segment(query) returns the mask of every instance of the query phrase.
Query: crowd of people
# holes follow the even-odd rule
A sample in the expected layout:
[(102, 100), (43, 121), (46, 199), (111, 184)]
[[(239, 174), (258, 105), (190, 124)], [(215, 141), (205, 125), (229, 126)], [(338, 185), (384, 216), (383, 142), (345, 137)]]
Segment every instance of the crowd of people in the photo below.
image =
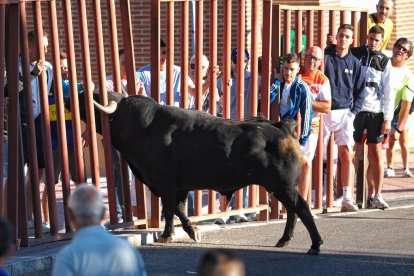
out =
[[(357, 212), (358, 208), (354, 201), (354, 157), (363, 154), (363, 143), (368, 145), (368, 165), (366, 174), (368, 189), (367, 207), (385, 209), (390, 207), (382, 195), (383, 177), (395, 177), (393, 162), (394, 146), (397, 140), (400, 144), (405, 177), (410, 177), (408, 140), (409, 116), (413, 112), (414, 78), (406, 63), (414, 51), (414, 45), (409, 39), (401, 37), (393, 44), (391, 58), (384, 54), (393, 29), (393, 24), (389, 17), (392, 13), (393, 2), (389, 0), (379, 0), (377, 7), (377, 12), (369, 15), (367, 41), (361, 46), (351, 48), (355, 30), (351, 24), (339, 25), (336, 36), (328, 35), (326, 49), (315, 46), (301, 49), (300, 53), (291, 52), (281, 57), (281, 74), (276, 76), (269, 87), (270, 105), (274, 104), (280, 96), (280, 120), (301, 118), (298, 137), (303, 155), (303, 166), (298, 188), (301, 195), (306, 198), (310, 190), (311, 163), (315, 154), (319, 131), (324, 131), (324, 148), (333, 132), (336, 145), (342, 186), (341, 212)], [(75, 238), (58, 256), (54, 269), (54, 275), (67, 274), (91, 273), (106, 274), (117, 268), (116, 274), (146, 275), (145, 267), (139, 252), (126, 242), (107, 233), (102, 226), (105, 209), (101, 194), (93, 185), (79, 184), (70, 198), (68, 205), (68, 214), (73, 227), (78, 231)], [(247, 50), (234, 48), (231, 53), (231, 81), (225, 85), (218, 66), (213, 67), (205, 55), (201, 57), (201, 66), (197, 67), (196, 56), (192, 56), (189, 63), (188, 90), (189, 109), (196, 109), (198, 96), (196, 89), (196, 68), (201, 68), (201, 111), (208, 112), (212, 104), (217, 105), (217, 116), (223, 116), (224, 86), (230, 85), (230, 119), (236, 119), (237, 78), (244, 77), (244, 117), (251, 116), (251, 75), (248, 69), (250, 55)], [(31, 84), (32, 113), (35, 124), (35, 136), (38, 161), (38, 177), (42, 178), (45, 166), (41, 122), (40, 93), (40, 74), (45, 73), (50, 112), (55, 184), (60, 174), (55, 96), (52, 64), (38, 58), (35, 44), (37, 39), (34, 32), (29, 32), (28, 37)], [(168, 104), (166, 78), (167, 42), (160, 40), (160, 104)], [(25, 91), (21, 85), (20, 109), (24, 159), (25, 164), (29, 165), (27, 133), (29, 116), (25, 103)], [(0, 266), (4, 264), (4, 258), (11, 255), (13, 251), (9, 227), (6, 221), (0, 218)], [(113, 156), (116, 184), (116, 203), (119, 223), (124, 217), (119, 158), (119, 153), (113, 148)], [(136, 91), (151, 98), (151, 68), (149, 64), (136, 71)], [(75, 181), (74, 146), (70, 111), (66, 111), (65, 117), (70, 177)], [(241, 273), (244, 269), (241, 262), (224, 251), (224, 256), (205, 255), (205, 263), (215, 262), (233, 266)], [(63, 97), (67, 99), (71, 96), (66, 53), (60, 54)], [(173, 65), (173, 106), (179, 106), (181, 94), (181, 68)], [(120, 49), (119, 55), (121, 90), (128, 91), (124, 51)], [(49, 228), (49, 218), (47, 200), (47, 187), (42, 196), (43, 224), (45, 233)], [(33, 227), (31, 197), (31, 177), (27, 177), (26, 185), (29, 227)], [(241, 50), (244, 57), (243, 73), (237, 73), (237, 57)], [(218, 77), (216, 89), (209, 87), (210, 69)], [(105, 87), (109, 91), (116, 91), (113, 76), (108, 76)], [(247, 214), (229, 218), (239, 222), (247, 221), (255, 214)], [(95, 259), (85, 257), (92, 255), (109, 260), (97, 267)], [(248, 188), (243, 188), (243, 208), (248, 206)], [(210, 266), (200, 266), (200, 275), (210, 275)], [(390, 141), (386, 150), (386, 167), (382, 156), (384, 141)], [(24, 73), (23, 60), (19, 57), (19, 75), (21, 80)], [(193, 197), (190, 191), (189, 214), (194, 214)], [(44, 33), (43, 42), (45, 54), (48, 46), (47, 33)], [(75, 84), (79, 93), (84, 91), (82, 82)], [(210, 104), (210, 94), (214, 90), (216, 102)], [(320, 124), (320, 114), (324, 114), (324, 124)], [(217, 223), (225, 223), (227, 219), (221, 218)], [(319, 69), (324, 60), (324, 73)], [(87, 145), (87, 134), (82, 144)]]

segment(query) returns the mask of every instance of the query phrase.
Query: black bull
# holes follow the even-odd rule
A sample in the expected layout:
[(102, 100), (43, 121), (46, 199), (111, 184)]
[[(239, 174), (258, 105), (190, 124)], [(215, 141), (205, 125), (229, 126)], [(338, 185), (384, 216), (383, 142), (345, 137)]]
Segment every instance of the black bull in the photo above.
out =
[[(115, 111), (109, 115), (111, 139), (113, 146), (123, 154), (134, 175), (148, 186), (152, 193), (161, 198), (165, 217), (165, 228), (160, 240), (169, 241), (174, 233), (173, 216), (178, 215), (184, 229), (193, 240), (200, 241), (200, 233), (191, 223), (185, 214), (184, 209), (189, 190), (210, 189), (230, 196), (234, 191), (253, 183), (263, 186), (277, 198), (287, 208), (287, 221), (283, 235), (276, 245), (278, 247), (286, 246), (292, 238), (298, 215), (306, 227), (312, 240), (312, 245), (308, 253), (317, 255), (323, 242), (319, 234), (306, 201), (301, 197), (297, 190), (297, 185), (301, 169), (301, 154), (294, 127), (295, 123), (291, 121), (275, 123), (259, 118), (254, 118), (243, 122), (218, 118), (203, 112), (191, 111), (174, 107), (160, 105), (150, 98), (139, 96), (125, 97), (117, 93), (108, 93), (108, 100), (117, 103)], [(86, 122), (85, 101), (82, 95), (79, 101), (81, 117)], [(100, 122), (100, 113), (95, 109), (95, 122)], [(100, 132), (101, 126), (97, 123), (97, 131)], [(99, 99), (99, 95), (94, 94), (95, 101)]]

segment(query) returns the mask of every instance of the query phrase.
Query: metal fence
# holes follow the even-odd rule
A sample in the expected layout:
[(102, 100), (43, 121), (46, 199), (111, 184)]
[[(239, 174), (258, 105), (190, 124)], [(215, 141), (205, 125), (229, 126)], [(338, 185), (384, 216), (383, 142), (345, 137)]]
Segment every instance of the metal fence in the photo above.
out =
[[(23, 246), (46, 240), (61, 239), (72, 231), (66, 213), (58, 216), (52, 153), (48, 96), (45, 72), (40, 75), (41, 116), (45, 162), (45, 179), (51, 228), (50, 235), (43, 235), (42, 228), (40, 185), (36, 147), (34, 115), (27, 111), (29, 160), (28, 174), (32, 185), (25, 187), (19, 102), (19, 80), (26, 91), (24, 102), (26, 110), (32, 110), (30, 63), (29, 59), (27, 9), (31, 9), (36, 38), (43, 37), (43, 15), (46, 8), (54, 72), (53, 77), (56, 98), (63, 205), (65, 211), (71, 185), (68, 161), (64, 108), (59, 54), (62, 48), (66, 50), (68, 59), (72, 120), (77, 183), (84, 182), (86, 178), (83, 162), (80, 115), (78, 107), (77, 71), (81, 70), (87, 108), (87, 129), (89, 133), (89, 146), (92, 183), (100, 187), (98, 146), (92, 98), (93, 80), (102, 100), (102, 104), (107, 104), (106, 89), (106, 73), (102, 27), (102, 9), (100, 1), (92, 1), (94, 33), (88, 32), (88, 15), (85, 1), (80, 0), (76, 2), (77, 11), (73, 12), (70, 0), (62, 0), (64, 18), (56, 18), (56, 0), (32, 1), (0, 0), (0, 71), (7, 71), (8, 103), (8, 165), (7, 180), (0, 189), (0, 215), (6, 215), (15, 227), (15, 234)], [(249, 48), (251, 53), (251, 116), (257, 116), (258, 97), (260, 93), (260, 112), (263, 117), (278, 120), (278, 108), (269, 106), (269, 90), (272, 74), (281, 53), (280, 37), (284, 34), (285, 54), (288, 48), (290, 29), (302, 30), (301, 18), (306, 15), (308, 22), (319, 22), (318, 28), (309, 23), (306, 30), (308, 38), (306, 47), (317, 45), (324, 49), (327, 23), (330, 33), (335, 33), (339, 15), (339, 22), (345, 22), (349, 12), (352, 24), (357, 27), (359, 17), (362, 26), (366, 26), (367, 12), (357, 9), (310, 7), (293, 7), (275, 4), (270, 0), (239, 0), (236, 5), (230, 0), (195, 1), (195, 40), (197, 74), (195, 82), (196, 91), (196, 108), (201, 110), (202, 87), (201, 60), (203, 45), (209, 44), (210, 68), (220, 65), (223, 83), (229, 83), (231, 78), (231, 33), (237, 31), (237, 49)], [(159, 71), (161, 27), (167, 29), (168, 50), (167, 69), (167, 105), (173, 105), (173, 87), (172, 78), (174, 61), (179, 57), (181, 70), (181, 89), (180, 106), (187, 109), (189, 45), (189, 0), (173, 1), (151, 0), (151, 28), (149, 34), (151, 38), (151, 83), (152, 97), (159, 102)], [(116, 212), (115, 181), (108, 118), (103, 116), (102, 124), (110, 228), (132, 226), (142, 228), (162, 226), (160, 200), (153, 196), (146, 198), (143, 182), (130, 183), (126, 164), (121, 155), (122, 195), (125, 210), (123, 223), (119, 223)], [(121, 0), (117, 7), (114, 0), (108, 0), (106, 6), (110, 36), (111, 68), (113, 73), (115, 90), (121, 91), (118, 49), (118, 30), (122, 33), (127, 75), (127, 90), (129, 94), (136, 94), (135, 66), (130, 4), (128, 0)], [(193, 222), (241, 213), (257, 212), (259, 221), (283, 217), (283, 210), (276, 200), (272, 200), (271, 213), (268, 207), (268, 193), (261, 187), (250, 185), (248, 208), (243, 208), (241, 191), (236, 192), (236, 210), (217, 210), (215, 191), (208, 191), (208, 214), (202, 214), (202, 191), (195, 191), (195, 215), (190, 218)], [(314, 161), (313, 179), (316, 196), (315, 208), (322, 210), (322, 139), (319, 139), (318, 152)], [(216, 115), (216, 101), (217, 77), (211, 69), (209, 79), (210, 114)], [(30, 188), (35, 230), (34, 239), (29, 238), (27, 227), (27, 205), (29, 200), (25, 195)], [(237, 88), (237, 119), (244, 119), (243, 78), (238, 77)], [(82, 68), (76, 68), (74, 40), (73, 33), (79, 31), (82, 48)], [(328, 190), (327, 207), (332, 207), (332, 154), (328, 154)], [(224, 117), (230, 118), (230, 86), (223, 87)], [(36, 39), (36, 59), (46, 59), (42, 39)], [(223, 33), (218, 33), (218, 2), (223, 3)], [(244, 52), (239, 50), (237, 65), (238, 75), (243, 74)], [(219, 37), (223, 44), (223, 64), (218, 64), (217, 48)], [(132, 208), (130, 185), (135, 185), (137, 208)], [(302, 32), (296, 31), (295, 49), (299, 52)], [(97, 58), (97, 68), (90, 67), (91, 50)], [(177, 28), (175, 24), (177, 6), (183, 15)], [(176, 35), (180, 37), (180, 51), (176, 54), (174, 42)], [(95, 35), (96, 49), (89, 49), (90, 35)], [(4, 111), (4, 93), (0, 93), (0, 117)], [(233, 6), (237, 7), (237, 20), (235, 28), (231, 10)], [(258, 73), (258, 58), (261, 52), (262, 59), (261, 79)], [(121, 25), (117, 24), (115, 13), (118, 8), (121, 13)], [(208, 41), (203, 32), (203, 25), (209, 23)], [(58, 220), (64, 220), (66, 229), (59, 231)], [(0, 88), (4, 87), (6, 73), (0, 75)], [(65, 45), (59, 45), (59, 35), (63, 31)], [(63, 20), (64, 30), (58, 30), (57, 20)], [(366, 34), (366, 27), (361, 27), (360, 35), (363, 39)], [(79, 29), (73, 29), (73, 20), (79, 20)], [(250, 30), (246, 31), (246, 15), (248, 15)], [(97, 72), (98, 79), (92, 80), (92, 70)], [(161, 26), (161, 17), (166, 17), (166, 26)], [(0, 161), (3, 165), (3, 148), (0, 148)], [(162, 4), (167, 6), (165, 14), (161, 14)], [(225, 206), (226, 197), (223, 197), (221, 206)], [(147, 210), (150, 206), (152, 212), (147, 217)], [(3, 166), (0, 166), (0, 174), (4, 175)], [(209, 17), (203, 17), (207, 8)], [(19, 56), (22, 70), (19, 74)], [(139, 220), (133, 220), (133, 215), (137, 216)], [(245, 41), (250, 38), (250, 44)]]

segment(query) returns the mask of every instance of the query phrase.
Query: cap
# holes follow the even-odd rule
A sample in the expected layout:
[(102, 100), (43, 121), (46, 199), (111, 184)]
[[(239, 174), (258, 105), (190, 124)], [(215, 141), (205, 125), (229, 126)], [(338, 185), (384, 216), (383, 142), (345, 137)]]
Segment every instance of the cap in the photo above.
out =
[[(232, 60), (236, 58), (237, 58), (237, 48), (234, 48), (231, 53), (231, 58)], [(248, 61), (250, 59), (250, 55), (247, 49), (245, 49), (245, 61)]]

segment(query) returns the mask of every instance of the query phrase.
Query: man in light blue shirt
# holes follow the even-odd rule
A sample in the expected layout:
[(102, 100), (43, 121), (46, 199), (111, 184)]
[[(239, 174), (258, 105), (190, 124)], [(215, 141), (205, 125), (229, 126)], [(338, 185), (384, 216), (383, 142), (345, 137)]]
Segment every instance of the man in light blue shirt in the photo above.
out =
[[(163, 105), (167, 105), (167, 97), (166, 74), (166, 65), (167, 49), (167, 45), (161, 38), (160, 44), (161, 50), (160, 59), (160, 70), (159, 74), (160, 82), (160, 99), (159, 103)], [(149, 97), (154, 97), (151, 92), (151, 68), (150, 64), (148, 64), (138, 70), (139, 75), (139, 79), (142, 83), (144, 87), (144, 92), (143, 94)], [(174, 106), (179, 106), (180, 100), (181, 76), (181, 68), (173, 64), (173, 84), (174, 102)]]
[(100, 224), (104, 217), (105, 209), (102, 196), (95, 186), (86, 184), (80, 184), (70, 198), (68, 204), (68, 213), (71, 223), (77, 232), (71, 243), (63, 248), (58, 255), (53, 270), (53, 275), (127, 275), (147, 275), (144, 263), (140, 254), (128, 241), (114, 236), (106, 231), (104, 227)]

